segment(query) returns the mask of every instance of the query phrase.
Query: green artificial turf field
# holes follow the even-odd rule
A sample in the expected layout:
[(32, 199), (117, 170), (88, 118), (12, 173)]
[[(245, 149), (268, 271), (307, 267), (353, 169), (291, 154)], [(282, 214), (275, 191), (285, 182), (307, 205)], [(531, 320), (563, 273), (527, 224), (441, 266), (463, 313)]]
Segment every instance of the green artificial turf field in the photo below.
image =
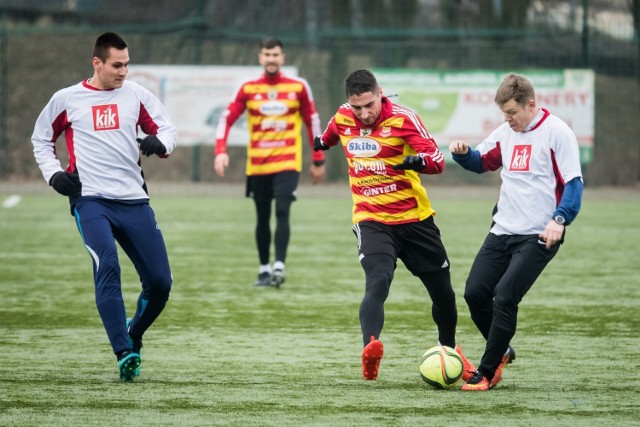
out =
[[(165, 312), (144, 337), (142, 375), (133, 383), (119, 383), (115, 360), (95, 306), (90, 259), (80, 239), (64, 198), (49, 192), (27, 192), (15, 206), (0, 209), (0, 425), (240, 425), (347, 425), (498, 425), (638, 425), (640, 370), (640, 270), (638, 261), (640, 234), (640, 198), (636, 190), (614, 200), (586, 192), (578, 220), (568, 228), (567, 242), (520, 305), (518, 331), (513, 341), (518, 360), (509, 365), (499, 386), (488, 392), (435, 391), (422, 381), (416, 367), (422, 353), (436, 342), (435, 328), (430, 316), (430, 301), (422, 285), (399, 264), (386, 307), (386, 322), (381, 338), (386, 348), (377, 382), (363, 381), (360, 364), (361, 338), (357, 312), (365, 284), (350, 227), (351, 200), (341, 192), (326, 191), (326, 195), (306, 197), (304, 187), (292, 210), (292, 235), (287, 266), (287, 281), (280, 290), (252, 287), (258, 269), (254, 239), (254, 204), (238, 195), (191, 194), (187, 191), (154, 196), (151, 201), (167, 243), (174, 279), (173, 290)], [(478, 364), (484, 343), (471, 321), (462, 295), (467, 272), (488, 228), (497, 188), (472, 198), (462, 190), (435, 189), (430, 193), (452, 265), (452, 276), (459, 309), (458, 338), (469, 358)], [(123, 289), (129, 314), (133, 312), (140, 285), (127, 257), (121, 253)], [(12, 193), (0, 190), (0, 203)]]

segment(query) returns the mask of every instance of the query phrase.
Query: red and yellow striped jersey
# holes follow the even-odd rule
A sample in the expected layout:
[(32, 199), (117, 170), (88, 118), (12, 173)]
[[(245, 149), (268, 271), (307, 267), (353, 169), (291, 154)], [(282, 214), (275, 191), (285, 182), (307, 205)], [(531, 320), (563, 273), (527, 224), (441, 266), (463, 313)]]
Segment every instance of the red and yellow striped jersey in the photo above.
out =
[[(311, 90), (306, 80), (298, 77), (288, 77), (279, 73), (274, 76), (263, 75), (258, 79), (245, 82), (241, 85), (227, 109), (221, 117), (217, 125), (215, 154), (226, 153), (226, 142), (231, 127), (246, 109), (248, 116), (248, 123), (250, 138), (247, 148), (246, 175), (265, 175), (288, 171), (302, 171), (302, 139), (301, 134), (302, 122), (306, 126), (309, 144), (312, 148), (314, 136), (320, 134), (320, 122)], [(314, 161), (323, 161), (324, 153), (311, 150)]]
[(417, 172), (409, 170), (394, 170), (393, 166), (402, 162), (406, 155), (423, 155), (427, 167), (420, 173), (431, 174), (441, 173), (445, 167), (443, 155), (417, 115), (409, 109), (393, 104), (387, 97), (382, 97), (380, 115), (373, 126), (365, 126), (353, 113), (348, 103), (342, 105), (331, 120), (321, 138), (325, 145), (332, 146), (341, 143), (347, 159), (349, 170), (349, 178), (353, 201), (353, 224), (363, 221), (374, 221), (390, 225), (421, 221), (435, 214)]

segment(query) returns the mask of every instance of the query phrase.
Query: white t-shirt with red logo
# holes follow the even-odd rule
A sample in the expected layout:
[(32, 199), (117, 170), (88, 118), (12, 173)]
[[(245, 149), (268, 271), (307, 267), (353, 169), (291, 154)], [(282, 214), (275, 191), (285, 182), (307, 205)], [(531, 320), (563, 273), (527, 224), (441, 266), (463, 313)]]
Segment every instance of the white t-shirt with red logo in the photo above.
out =
[(166, 156), (172, 152), (176, 144), (175, 128), (162, 104), (150, 91), (131, 81), (125, 81), (121, 89), (99, 90), (83, 81), (75, 85), (56, 92), (37, 119), (32, 137), (35, 157), (46, 181), (62, 168), (55, 151), (55, 142), (64, 132), (69, 159), (68, 173), (77, 171), (82, 185), (82, 196), (94, 196), (122, 200), (148, 199), (144, 187), (138, 141), (138, 127), (146, 134), (155, 134), (166, 147)]
[(496, 170), (502, 166), (501, 175), (502, 181), (496, 214), (492, 217), (495, 223), (490, 231), (497, 235), (532, 235), (541, 233), (550, 220), (561, 198), (565, 183), (582, 176), (577, 139), (571, 129), (559, 118), (551, 114), (545, 109), (541, 109), (525, 132), (514, 132), (506, 122), (492, 132), (476, 149), (481, 153), (483, 170)]

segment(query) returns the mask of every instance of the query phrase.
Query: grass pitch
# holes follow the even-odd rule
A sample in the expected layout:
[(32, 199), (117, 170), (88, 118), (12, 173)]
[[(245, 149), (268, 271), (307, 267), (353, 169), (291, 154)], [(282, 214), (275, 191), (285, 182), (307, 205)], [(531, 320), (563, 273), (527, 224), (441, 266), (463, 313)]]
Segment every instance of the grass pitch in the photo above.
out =
[[(567, 242), (520, 305), (518, 331), (512, 343), (518, 356), (496, 389), (482, 393), (433, 390), (421, 380), (416, 366), (422, 353), (436, 342), (427, 291), (399, 264), (386, 307), (386, 323), (381, 337), (386, 350), (377, 382), (364, 382), (360, 365), (361, 340), (357, 313), (365, 282), (350, 227), (351, 200), (342, 190), (316, 196), (303, 187), (292, 211), (292, 236), (287, 264), (287, 281), (281, 290), (253, 288), (257, 271), (253, 203), (237, 194), (191, 194), (188, 190), (152, 196), (152, 204), (166, 239), (175, 282), (167, 309), (144, 337), (142, 376), (133, 383), (119, 383), (115, 361), (95, 307), (90, 259), (81, 242), (64, 198), (49, 192), (28, 192), (0, 212), (0, 425), (333, 425), (337, 426), (392, 425), (638, 425), (640, 370), (640, 270), (638, 264), (640, 229), (640, 195), (631, 189), (621, 197), (587, 190), (580, 216), (568, 229)], [(428, 189), (450, 258), (459, 311), (458, 338), (469, 358), (478, 363), (484, 344), (470, 319), (462, 296), (467, 272), (487, 230), (498, 189)], [(131, 314), (140, 288), (129, 260), (121, 253), (123, 288), (128, 309)], [(14, 190), (0, 187), (0, 202), (7, 200)]]

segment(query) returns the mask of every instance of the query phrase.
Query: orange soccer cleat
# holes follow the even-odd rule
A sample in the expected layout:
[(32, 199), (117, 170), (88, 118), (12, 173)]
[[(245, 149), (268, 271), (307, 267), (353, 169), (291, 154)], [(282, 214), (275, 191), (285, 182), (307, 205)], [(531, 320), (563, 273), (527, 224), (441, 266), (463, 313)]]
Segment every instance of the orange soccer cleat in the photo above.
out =
[(362, 366), (364, 378), (367, 380), (376, 380), (378, 374), (380, 362), (383, 356), (383, 343), (371, 336), (370, 342), (364, 348), (362, 352)]
[(495, 387), (500, 381), (502, 377), (503, 371), (507, 364), (510, 364), (516, 358), (516, 354), (514, 349), (509, 346), (502, 359), (494, 374), (494, 376), (491, 381), (491, 388)]
[(461, 387), (461, 390), (468, 391), (488, 391), (491, 387), (490, 381), (479, 371), (476, 371), (472, 378), (466, 383)]
[(461, 345), (456, 345), (455, 350), (461, 358), (463, 363), (463, 367), (462, 380), (466, 382), (472, 378), (476, 371), (476, 367), (466, 358), (462, 352)]

